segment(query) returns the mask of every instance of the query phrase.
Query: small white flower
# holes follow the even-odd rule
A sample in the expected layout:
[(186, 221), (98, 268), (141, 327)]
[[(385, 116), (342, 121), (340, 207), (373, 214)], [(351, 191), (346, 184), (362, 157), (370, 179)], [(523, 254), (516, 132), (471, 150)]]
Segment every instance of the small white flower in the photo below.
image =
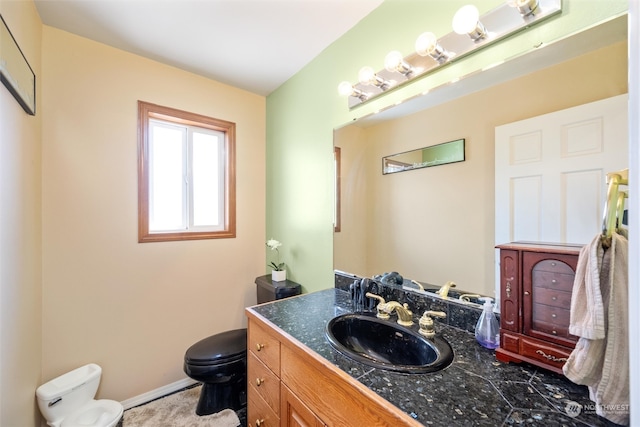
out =
[(277, 250), (281, 245), (282, 247), (282, 243), (274, 239), (269, 239), (266, 243), (267, 246), (272, 250)]
[(284, 262), (280, 262), (280, 256), (278, 248), (283, 245), (282, 244), (282, 243), (274, 239), (270, 239), (266, 242), (266, 246), (270, 248), (271, 250), (275, 250), (277, 254), (277, 260), (276, 262), (272, 262), (268, 265), (273, 268), (274, 271), (281, 271), (285, 269), (285, 264)]

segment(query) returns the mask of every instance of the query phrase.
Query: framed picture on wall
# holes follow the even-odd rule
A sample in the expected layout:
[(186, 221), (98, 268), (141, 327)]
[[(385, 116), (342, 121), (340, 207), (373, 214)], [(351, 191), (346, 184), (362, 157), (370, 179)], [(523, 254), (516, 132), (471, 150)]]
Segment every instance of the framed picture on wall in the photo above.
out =
[(28, 114), (35, 115), (35, 75), (18, 45), (2, 16), (0, 14), (0, 79), (4, 85)]

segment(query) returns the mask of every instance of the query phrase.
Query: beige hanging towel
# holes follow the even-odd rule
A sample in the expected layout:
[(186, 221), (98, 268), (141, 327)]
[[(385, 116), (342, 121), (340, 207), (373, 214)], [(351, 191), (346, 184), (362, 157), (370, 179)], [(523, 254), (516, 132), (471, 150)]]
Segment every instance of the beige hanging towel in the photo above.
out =
[(628, 339), (628, 242), (626, 238), (613, 232), (611, 246), (608, 250), (603, 250), (600, 234), (588, 245), (583, 248), (579, 257), (573, 289), (569, 332), (579, 337), (578, 343), (563, 367), (564, 373), (572, 382), (589, 386), (590, 397), (595, 403), (596, 413), (617, 424), (629, 425), (629, 362)]

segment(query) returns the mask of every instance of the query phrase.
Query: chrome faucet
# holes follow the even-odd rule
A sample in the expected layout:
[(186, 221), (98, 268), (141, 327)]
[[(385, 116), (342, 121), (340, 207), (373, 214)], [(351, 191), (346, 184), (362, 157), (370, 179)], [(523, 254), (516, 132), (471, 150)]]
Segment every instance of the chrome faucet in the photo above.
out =
[(383, 319), (389, 319), (390, 315), (395, 311), (398, 316), (397, 323), (404, 326), (409, 326), (413, 325), (413, 312), (408, 308), (408, 304), (401, 304), (396, 301), (385, 302), (384, 298), (378, 295), (367, 292), (366, 297), (378, 299), (379, 302), (377, 306), (377, 317)]
[(456, 287), (456, 284), (452, 281), (448, 281), (435, 293), (439, 294), (442, 298), (447, 299), (448, 297), (448, 293), (450, 288)]
[(441, 311), (425, 311), (419, 321), (419, 333), (423, 335), (428, 338), (433, 338), (435, 335), (434, 323), (431, 317), (432, 316), (443, 318), (446, 318), (446, 313)]

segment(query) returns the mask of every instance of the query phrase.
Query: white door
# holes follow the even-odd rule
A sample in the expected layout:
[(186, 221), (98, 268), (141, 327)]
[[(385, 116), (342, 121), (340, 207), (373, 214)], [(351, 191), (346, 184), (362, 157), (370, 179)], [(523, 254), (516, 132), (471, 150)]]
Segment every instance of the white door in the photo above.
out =
[(495, 230), (496, 244), (518, 241), (525, 241), (586, 244), (602, 229), (602, 217), (606, 195), (606, 173), (628, 168), (627, 94), (599, 101), (497, 127), (495, 131), (495, 183), (496, 217)]
[[(495, 244), (521, 241), (586, 244), (602, 231), (603, 212), (607, 194), (606, 173), (628, 168), (628, 95), (614, 97), (497, 127), (495, 133)], [(499, 295), (499, 254), (496, 250), (496, 295)]]

